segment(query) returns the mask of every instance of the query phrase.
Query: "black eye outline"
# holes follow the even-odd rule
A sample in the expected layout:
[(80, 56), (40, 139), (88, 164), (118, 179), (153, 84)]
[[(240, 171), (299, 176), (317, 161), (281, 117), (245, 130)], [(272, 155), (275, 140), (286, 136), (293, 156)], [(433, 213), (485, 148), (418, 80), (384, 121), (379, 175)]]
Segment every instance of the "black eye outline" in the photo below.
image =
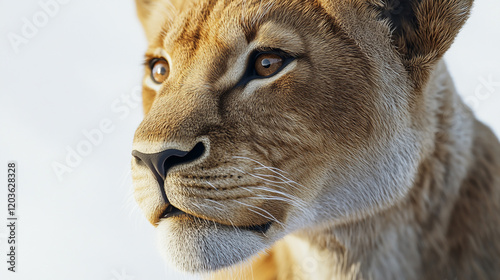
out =
[(162, 58), (152, 58), (148, 63), (148, 64), (150, 71), (150, 77), (154, 83), (158, 84), (162, 84), (164, 82), (159, 82), (154, 78), (154, 74), (153, 70), (156, 63), (160, 61), (164, 62), (168, 67), (168, 73), (167, 80), (170, 75), (170, 65), (166, 59)]
[[(289, 64), (296, 59), (296, 58), (282, 50), (278, 49), (271, 49), (269, 50), (255, 50), (250, 54), (249, 59), (247, 64), (247, 68), (244, 74), (240, 80), (235, 87), (245, 86), (247, 84), (251, 81), (257, 79), (267, 79), (272, 77), (279, 73)], [(258, 57), (264, 54), (273, 54), (281, 57), (283, 60), (281, 67), (272, 74), (268, 76), (262, 76), (258, 75), (255, 68), (255, 64)]]

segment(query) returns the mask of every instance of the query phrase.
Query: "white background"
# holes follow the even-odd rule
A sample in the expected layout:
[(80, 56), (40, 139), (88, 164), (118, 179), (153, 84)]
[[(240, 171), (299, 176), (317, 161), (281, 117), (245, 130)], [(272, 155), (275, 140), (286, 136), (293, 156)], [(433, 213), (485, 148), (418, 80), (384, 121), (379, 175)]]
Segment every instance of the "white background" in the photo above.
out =
[[(0, 279), (90, 279), (94, 280), (169, 279), (188, 279), (165, 267), (156, 249), (153, 228), (142, 216), (131, 197), (131, 182), (129, 170), (131, 143), (134, 131), (142, 116), (142, 106), (133, 100), (128, 104), (120, 99), (132, 96), (142, 77), (142, 61), (145, 48), (145, 39), (136, 16), (133, 1), (113, 0), (102, 1), (92, 0), (81, 1), (70, 0), (48, 19), (45, 25), (15, 51), (7, 36), (13, 33), (20, 35), (24, 24), (23, 17), (33, 23), (33, 17), (43, 10), (36, 0), (0, 0)], [(493, 128), (500, 135), (500, 17), (500, 2), (496, 0), (477, 0), (472, 16), (446, 58), (459, 92), (471, 104), (479, 118)], [(18, 162), (18, 274), (7, 273), (6, 254), (6, 164), (10, 159)], [(68, 149), (74, 149), (86, 139), (82, 131), (99, 129), (99, 123), (106, 119), (113, 124), (113, 131), (104, 135), (102, 140), (91, 147), (92, 151), (59, 180), (52, 168), (54, 162), (65, 164)], [(495, 82), (490, 88), (484, 86), (482, 80)]]

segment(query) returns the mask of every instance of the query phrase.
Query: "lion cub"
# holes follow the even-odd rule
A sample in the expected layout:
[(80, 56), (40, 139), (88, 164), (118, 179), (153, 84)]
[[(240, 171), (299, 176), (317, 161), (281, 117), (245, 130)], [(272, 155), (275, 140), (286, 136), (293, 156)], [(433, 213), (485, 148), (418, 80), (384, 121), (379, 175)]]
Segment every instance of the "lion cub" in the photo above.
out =
[(442, 58), (469, 15), (473, 0), (201, 0), (197, 1), (137, 0), (138, 13), (149, 43), (143, 82), (144, 118), (134, 137), (132, 166), (135, 198), (146, 217), (156, 228), (159, 249), (169, 264), (182, 271), (226, 279), (500, 279), (500, 144), (489, 128), (478, 121), (458, 96)]

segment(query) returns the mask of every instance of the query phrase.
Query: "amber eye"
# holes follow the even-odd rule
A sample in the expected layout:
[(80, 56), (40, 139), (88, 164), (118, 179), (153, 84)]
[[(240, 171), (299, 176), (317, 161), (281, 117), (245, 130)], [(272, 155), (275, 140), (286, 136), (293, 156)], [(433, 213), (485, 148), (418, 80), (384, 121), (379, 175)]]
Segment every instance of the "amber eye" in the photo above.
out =
[(275, 73), (282, 67), (284, 59), (280, 56), (276, 54), (270, 53), (265, 53), (258, 55), (255, 62), (255, 70), (258, 76), (267, 77), (272, 75)]
[(168, 77), (169, 75), (169, 65), (167, 61), (163, 59), (159, 59), (155, 61), (152, 61), (151, 66), (151, 77), (153, 81), (159, 84), (163, 83)]

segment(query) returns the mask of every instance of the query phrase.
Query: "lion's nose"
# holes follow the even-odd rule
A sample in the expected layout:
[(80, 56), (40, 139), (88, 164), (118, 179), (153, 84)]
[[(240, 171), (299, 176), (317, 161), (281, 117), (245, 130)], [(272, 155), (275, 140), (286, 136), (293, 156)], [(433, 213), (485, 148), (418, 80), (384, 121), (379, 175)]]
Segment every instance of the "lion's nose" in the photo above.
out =
[(185, 151), (174, 149), (170, 149), (157, 153), (152, 154), (148, 154), (142, 153), (136, 150), (132, 150), (132, 155), (142, 162), (151, 170), (159, 184), (162, 194), (164, 200), (167, 204), (169, 199), (167, 199), (163, 185), (169, 169), (175, 166), (182, 164), (188, 163), (200, 158), (205, 153), (205, 147), (203, 143), (199, 142), (189, 151)]

